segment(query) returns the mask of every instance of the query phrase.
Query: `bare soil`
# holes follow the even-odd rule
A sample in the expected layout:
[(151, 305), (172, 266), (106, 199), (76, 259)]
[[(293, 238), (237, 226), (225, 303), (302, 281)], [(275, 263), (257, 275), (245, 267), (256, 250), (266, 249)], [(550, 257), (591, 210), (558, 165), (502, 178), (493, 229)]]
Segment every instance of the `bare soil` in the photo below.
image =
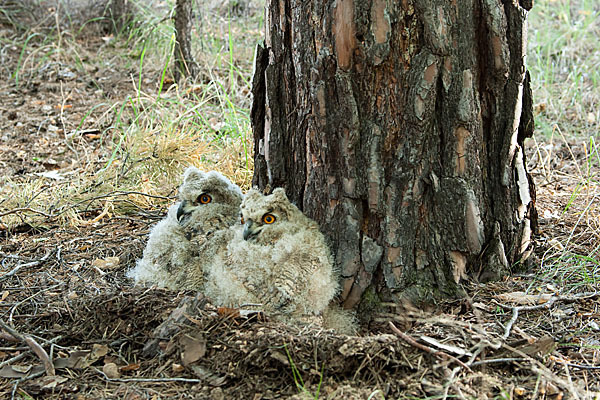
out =
[[(289, 327), (269, 320), (268, 315), (256, 314), (249, 318), (216, 308), (196, 293), (136, 288), (124, 275), (141, 255), (149, 228), (156, 220), (143, 213), (96, 219), (101, 211), (91, 208), (80, 213), (90, 224), (70, 227), (51, 218), (41, 225), (22, 224), (9, 227), (2, 224), (2, 217), (19, 215), (20, 210), (0, 208), (0, 320), (20, 334), (19, 338), (0, 328), (0, 398), (97, 399), (213, 398), (218, 399), (333, 398), (337, 399), (454, 398), (592, 399), (600, 397), (600, 309), (597, 292), (598, 269), (592, 260), (583, 266), (594, 279), (588, 285), (569, 286), (570, 275), (540, 279), (540, 273), (557, 243), (572, 235), (571, 245), (581, 254), (589, 254), (597, 242), (594, 209), (583, 195), (574, 199), (573, 213), (562, 214), (581, 178), (575, 164), (585, 164), (584, 140), (553, 144), (551, 158), (544, 159), (538, 146), (530, 149), (531, 166), (536, 177), (540, 230), (528, 268), (503, 281), (484, 284), (473, 282), (464, 283), (468, 298), (451, 300), (423, 310), (406, 305), (383, 304), (363, 325), (359, 335), (351, 338), (312, 327)], [(109, 154), (97, 131), (87, 126), (109, 127), (116, 119), (107, 99), (124, 99), (132, 92), (130, 72), (89, 60), (106, 41), (99, 35), (80, 38), (80, 48), (89, 50), (83, 70), (49, 60), (47, 64), (23, 70), (19, 84), (7, 72), (18, 69), (20, 48), (7, 43), (14, 38), (13, 26), (1, 25), (3, 77), (0, 86), (0, 175), (13, 181), (33, 179), (58, 170), (62, 175), (79, 173), (82, 154), (102, 166)], [(56, 373), (53, 377), (43, 363), (45, 356), (33, 351), (21, 335), (31, 337), (52, 358)], [(78, 124), (94, 106), (94, 120), (87, 119), (86, 127)], [(526, 292), (537, 296), (532, 300), (514, 292)]]

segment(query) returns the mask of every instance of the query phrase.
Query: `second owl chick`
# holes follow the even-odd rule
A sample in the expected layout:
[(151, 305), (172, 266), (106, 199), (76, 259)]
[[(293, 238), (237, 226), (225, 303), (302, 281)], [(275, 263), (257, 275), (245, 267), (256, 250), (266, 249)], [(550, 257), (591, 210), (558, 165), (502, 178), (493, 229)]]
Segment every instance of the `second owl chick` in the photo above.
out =
[(222, 237), (221, 244), (227, 248), (214, 252), (218, 256), (207, 267), (206, 294), (219, 305), (237, 307), (245, 303), (261, 303), (266, 311), (291, 318), (320, 315), (339, 290), (337, 275), (334, 270), (331, 254), (317, 223), (307, 217), (294, 205), (289, 201), (283, 189), (275, 189), (272, 195), (264, 196), (256, 190), (249, 191), (241, 205), (241, 209), (244, 225), (221, 232)]
[[(237, 222), (242, 195), (241, 189), (215, 170), (205, 173), (194, 167), (190, 167), (184, 172), (183, 183), (179, 189), (179, 202), (170, 207), (167, 216), (152, 229), (142, 259), (138, 261), (136, 267), (126, 274), (138, 283), (152, 284), (172, 289), (203, 289), (203, 274), (195, 273), (207, 243), (218, 231), (226, 229)], [(190, 274), (194, 279), (187, 279)]]

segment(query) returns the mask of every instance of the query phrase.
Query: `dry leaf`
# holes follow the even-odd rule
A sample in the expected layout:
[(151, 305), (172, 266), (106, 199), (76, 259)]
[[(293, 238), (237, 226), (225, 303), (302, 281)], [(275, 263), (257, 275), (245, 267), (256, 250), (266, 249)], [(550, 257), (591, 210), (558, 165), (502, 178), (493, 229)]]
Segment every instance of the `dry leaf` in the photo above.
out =
[(172, 371), (175, 373), (180, 373), (184, 371), (185, 369), (182, 365), (177, 363), (173, 363), (171, 366)]
[(35, 175), (46, 178), (56, 180), (62, 180), (66, 178), (56, 171), (49, 171), (47, 172), (35, 173)]
[(266, 320), (265, 316), (263, 312), (259, 310), (249, 310), (234, 308), (222, 307), (218, 307), (217, 310), (218, 315), (225, 317), (230, 317), (236, 319), (242, 318), (247, 319), (256, 318), (260, 320)]
[(203, 337), (198, 338), (189, 336), (182, 336), (179, 341), (183, 349), (181, 355), (182, 362), (185, 367), (203, 357), (206, 353), (206, 341)]
[(5, 290), (0, 296), (0, 302), (4, 301), (8, 296), (9, 295), (9, 291)]
[(98, 359), (105, 356), (109, 352), (109, 348), (105, 345), (95, 344), (92, 347), (92, 349), (91, 356), (96, 358)]
[(27, 375), (27, 371), (32, 368), (31, 367), (26, 371), (24, 372), (20, 371), (9, 365), (5, 365), (4, 367), (0, 368), (0, 378), (6, 378), (10, 379), (15, 378), (19, 378), (23, 377)]
[(92, 266), (93, 266), (100, 269), (101, 270), (114, 269), (118, 267), (119, 265), (119, 257), (108, 257), (104, 259), (97, 259), (92, 262)]
[(83, 357), (77, 360), (76, 368), (81, 368), (83, 369), (88, 367), (96, 362), (107, 354), (108, 354), (109, 349), (107, 345), (94, 344), (91, 351)]
[(120, 373), (119, 369), (115, 363), (108, 363), (103, 366), (102, 370), (106, 376), (110, 379), (117, 379), (120, 377)]
[(419, 338), (423, 341), (433, 346), (448, 352), (456, 354), (460, 356), (466, 355), (470, 356), (473, 354), (459, 347), (442, 343), (428, 336), (423, 335)]
[[(85, 351), (77, 351), (70, 353), (69, 357), (65, 359), (61, 358), (54, 361), (56, 368), (84, 368), (88, 365), (83, 366), (85, 358), (90, 354), (90, 350)], [(64, 363), (64, 366), (61, 365)]]
[(209, 384), (213, 386), (221, 386), (225, 382), (226, 378), (225, 376), (219, 376), (207, 369), (198, 365), (194, 365), (190, 367), (193, 373), (199, 378), (205, 380)]
[(235, 318), (239, 318), (240, 316), (240, 310), (236, 308), (220, 307), (218, 307), (217, 310), (218, 315), (222, 316), (226, 316)]
[(31, 365), (26, 366), (24, 365), (15, 365), (11, 366), (14, 371), (22, 373), (26, 373), (30, 371), (32, 367)]
[(137, 370), (140, 368), (140, 364), (138, 363), (133, 363), (123, 366), (122, 366), (118, 369), (122, 372), (128, 372)]
[(48, 376), (42, 377), (38, 379), (34, 382), (34, 384), (39, 385), (40, 390), (44, 390), (53, 389), (57, 386), (67, 381), (69, 379), (66, 377), (58, 376), (54, 375), (56, 376)]
[(524, 388), (520, 387), (515, 387), (514, 392), (517, 396), (524, 396), (524, 395), (526, 391)]
[[(287, 357), (282, 353), (275, 350), (272, 350), (270, 356), (274, 359), (278, 361), (287, 366), (289, 363), (288, 357)], [(344, 345), (339, 349), (340, 353), (344, 355), (345, 345)]]

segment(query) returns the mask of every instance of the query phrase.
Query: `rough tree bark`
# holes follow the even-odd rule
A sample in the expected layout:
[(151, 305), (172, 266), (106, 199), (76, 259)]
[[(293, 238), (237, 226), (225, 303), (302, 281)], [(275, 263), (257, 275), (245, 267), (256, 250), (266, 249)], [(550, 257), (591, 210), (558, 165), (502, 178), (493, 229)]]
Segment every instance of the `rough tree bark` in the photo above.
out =
[(255, 143), (255, 167), (254, 184), (263, 189), (284, 186), (290, 198), (319, 223), (330, 240), (343, 280), (342, 301), (351, 308), (374, 292), (387, 299), (429, 300), (458, 294), (462, 278), (484, 280), (501, 277), (529, 250), (531, 233), (536, 225), (533, 182), (526, 171), (522, 142), (533, 133), (531, 94), (525, 63), (526, 17), (531, 5), (524, 1), (496, 0), (320, 0), (308, 2), (296, 0), (267, 0), (265, 46), (258, 47), (253, 85), (254, 101), (252, 115)]
[(192, 7), (192, 0), (176, 0), (176, 5), (174, 18), (174, 22), (176, 33), (176, 42), (174, 48), (174, 77), (175, 81), (179, 81), (183, 77), (187, 76), (192, 77), (196, 76), (198, 68), (193, 58), (191, 48)]

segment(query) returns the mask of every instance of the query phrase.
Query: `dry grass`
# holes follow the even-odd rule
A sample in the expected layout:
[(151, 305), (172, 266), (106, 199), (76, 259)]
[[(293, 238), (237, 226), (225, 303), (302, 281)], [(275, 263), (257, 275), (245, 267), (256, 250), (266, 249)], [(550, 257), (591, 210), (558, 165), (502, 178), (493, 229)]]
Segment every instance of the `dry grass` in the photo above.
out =
[[(59, 1), (51, 14), (28, 30), (22, 22), (35, 13), (33, 5), (26, 2), (5, 8), (6, 20), (19, 28), (16, 35), (3, 37), (5, 44), (21, 52), (17, 62), (3, 72), (19, 87), (28, 87), (45, 78), (53, 79), (68, 74), (82, 76), (96, 89), (94, 103), (78, 113), (62, 110), (77, 98), (73, 93), (81, 88), (67, 81), (60, 85), (61, 96), (54, 101), (63, 107), (55, 123), (65, 135), (61, 140), (73, 162), (70, 167), (58, 169), (55, 180), (42, 174), (2, 178), (2, 194), (6, 196), (0, 207), (0, 214), (16, 209), (23, 211), (2, 216), (2, 223), (9, 228), (24, 224), (37, 226), (47, 224), (49, 214), (53, 223), (77, 225), (87, 221), (79, 215), (92, 209), (97, 215), (114, 216), (163, 207), (171, 201), (183, 170), (190, 164), (205, 170), (218, 170), (245, 189), (250, 186), (253, 163), (249, 118), (250, 96), (250, 76), (254, 47), (261, 34), (262, 14), (259, 2), (244, 2), (244, 9), (232, 4), (213, 8), (202, 3), (196, 14), (200, 17), (193, 32), (195, 55), (202, 72), (195, 80), (174, 84), (170, 76), (171, 53), (173, 46), (173, 27), (167, 16), (171, 8), (136, 3), (137, 13), (134, 20), (116, 36), (102, 31), (106, 26), (106, 20), (85, 14), (91, 12), (82, 3), (95, 5), (95, 11), (102, 10), (96, 3)], [(91, 132), (99, 145), (91, 149), (89, 141), (81, 139), (81, 133)], [(124, 71), (119, 81), (106, 81), (114, 70)], [(34, 155), (32, 161), (44, 163), (44, 156)], [(90, 41), (94, 41), (99, 45), (90, 47)]]
[(600, 127), (600, 41), (600, 2), (593, 0), (542, 0), (536, 1), (530, 15), (528, 66), (531, 74), (537, 114), (536, 133), (547, 138), (563, 134), (569, 137), (585, 137), (596, 136)]
[[(593, 1), (555, 1), (536, 1), (530, 20), (529, 59), (536, 110), (536, 137), (530, 143), (529, 166), (537, 184), (537, 208), (540, 219), (540, 234), (537, 239), (539, 256), (530, 273), (524, 276), (527, 282), (526, 292), (537, 295), (548, 294), (569, 296), (580, 292), (597, 292), (600, 288), (600, 210), (599, 206), (600, 186), (600, 157), (597, 140), (600, 121), (600, 43), (597, 39), (600, 35), (600, 3)], [(594, 338), (597, 334), (594, 323), (588, 319), (585, 312), (575, 324), (558, 323), (556, 336), (560, 337), (559, 350), (570, 354), (570, 349), (597, 354), (598, 346)]]

